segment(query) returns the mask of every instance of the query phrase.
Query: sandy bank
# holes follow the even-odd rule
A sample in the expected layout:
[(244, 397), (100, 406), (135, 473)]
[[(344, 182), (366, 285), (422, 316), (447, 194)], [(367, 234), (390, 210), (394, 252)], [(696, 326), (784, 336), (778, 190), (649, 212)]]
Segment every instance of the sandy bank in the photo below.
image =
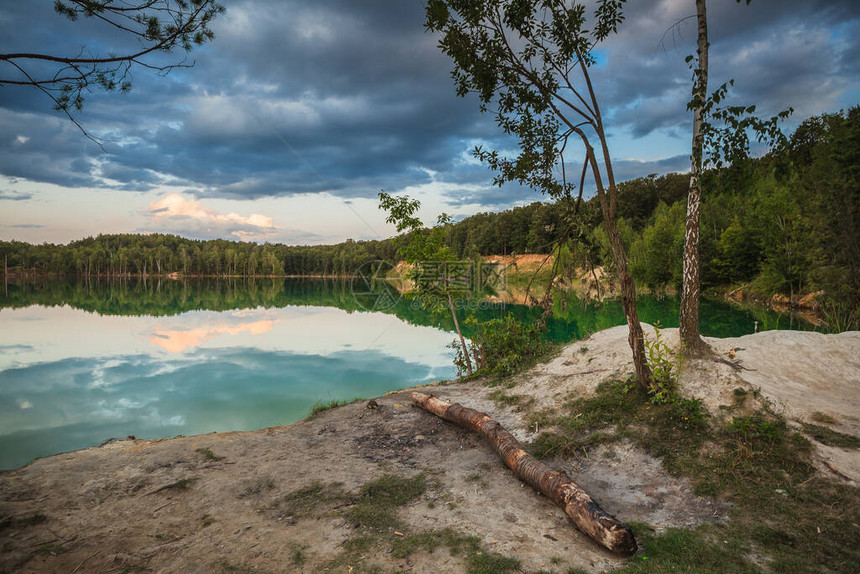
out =
[[(574, 529), (562, 512), (514, 478), (482, 440), (409, 405), (408, 392), (399, 392), (377, 399), (378, 409), (359, 401), (295, 424), (250, 432), (201, 435), (160, 441), (128, 440), (39, 460), (19, 470), (0, 472), (0, 572), (127, 572), (316, 571), (336, 558), (357, 534), (336, 503), (302, 516), (284, 505), (285, 497), (317, 481), (355, 495), (365, 483), (383, 475), (428, 476), (428, 490), (399, 511), (408, 533), (451, 528), (480, 538), (485, 549), (518, 558), (524, 570), (579, 568), (597, 573), (625, 562), (600, 550)], [(832, 419), (835, 431), (860, 435), (860, 332), (831, 335), (782, 331), (708, 341), (723, 358), (730, 351), (744, 371), (710, 359), (687, 367), (682, 392), (702, 398), (712, 411), (731, 403), (734, 388), (757, 389), (795, 424), (821, 414)], [(584, 459), (554, 461), (579, 481), (607, 510), (623, 520), (645, 522), (659, 529), (724, 519), (725, 508), (717, 501), (694, 496), (687, 481), (667, 475), (657, 460), (626, 444)], [(534, 397), (537, 406), (549, 407), (561, 400), (590, 393), (600, 382), (632, 373), (624, 327), (616, 327), (567, 346), (555, 357), (518, 378), (515, 393)], [(492, 389), (474, 383), (437, 386), (433, 393), (491, 413), (525, 443), (535, 438), (519, 412), (498, 405), (488, 398)], [(369, 548), (361, 560), (387, 571), (433, 572), (462, 570), (463, 558), (441, 549), (396, 559), (387, 547)], [(857, 483), (860, 479), (859, 451), (818, 445), (816, 461), (821, 473), (831, 475), (828, 463)], [(668, 342), (678, 341), (675, 329), (663, 332)], [(296, 549), (304, 549), (301, 565), (296, 560)], [(331, 571), (350, 571), (342, 564)]]

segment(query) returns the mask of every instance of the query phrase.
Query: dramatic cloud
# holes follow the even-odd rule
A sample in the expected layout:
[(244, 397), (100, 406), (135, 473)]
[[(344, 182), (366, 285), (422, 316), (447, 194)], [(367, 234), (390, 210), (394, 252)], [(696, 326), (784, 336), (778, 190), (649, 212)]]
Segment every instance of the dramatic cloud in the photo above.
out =
[(201, 202), (187, 199), (178, 194), (170, 194), (161, 200), (150, 202), (148, 213), (155, 221), (154, 225), (158, 229), (169, 229), (173, 227), (182, 229), (187, 233), (215, 237), (231, 236), (245, 240), (257, 240), (274, 234), (280, 228), (274, 224), (272, 218), (257, 213), (246, 217), (235, 213), (222, 214), (211, 208), (204, 206)]
[[(392, 0), (237, 0), (227, 3), (227, 13), (215, 22), (215, 41), (191, 53), (197, 64), (162, 77), (138, 69), (131, 94), (89, 93), (80, 120), (90, 133), (104, 140), (107, 154), (87, 139), (37, 91), (7, 86), (0, 90), (0, 176), (67, 187), (70, 196), (88, 188), (155, 195), (182, 188), (200, 199), (258, 200), (319, 196), (372, 200), (380, 190), (436, 193), (452, 209), (497, 209), (542, 198), (518, 186), (492, 187), (492, 174), (468, 155), (475, 141), (496, 149), (510, 149), (516, 144), (502, 135), (489, 114), (481, 115), (474, 97), (458, 98), (454, 92), (450, 60), (437, 49), (437, 37), (424, 31), (424, 2)], [(713, 2), (709, 4), (712, 87), (734, 78), (731, 103), (757, 104), (760, 114), (771, 115), (789, 107), (796, 109), (789, 128), (811, 115), (838, 110), (859, 103), (860, 3), (846, 0), (786, 0), (782, 2)], [(610, 143), (619, 179), (687, 168), (691, 118), (686, 110), (691, 74), (683, 59), (695, 51), (694, 4), (685, 0), (628, 3), (621, 31), (606, 43), (593, 76), (612, 139)], [(4, 45), (18, 50), (60, 54), (77, 53), (84, 44), (102, 52), (120, 51), (123, 38), (86, 19), (74, 24), (51, 13), (49, 2), (6, 2), (0, 9)], [(274, 227), (249, 219), (182, 214), (151, 218), (156, 223), (183, 221), (187, 232), (225, 236), (269, 238)], [(361, 232), (358, 227), (344, 232), (344, 238)]]

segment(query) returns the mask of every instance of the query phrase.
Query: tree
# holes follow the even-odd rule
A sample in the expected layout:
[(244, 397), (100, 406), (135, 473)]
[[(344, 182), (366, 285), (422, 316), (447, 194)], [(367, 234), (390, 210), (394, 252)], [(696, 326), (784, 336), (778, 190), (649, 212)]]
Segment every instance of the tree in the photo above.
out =
[(138, 0), (134, 1), (102, 0), (55, 0), (54, 7), (56, 12), (74, 22), (81, 17), (92, 18), (136, 41), (135, 48), (122, 53), (102, 55), (94, 54), (83, 48), (77, 55), (69, 56), (35, 53), (12, 53), (0, 54), (0, 86), (27, 86), (37, 88), (53, 100), (55, 109), (62, 112), (88, 137), (97, 143), (101, 144), (88, 134), (72, 114), (72, 110), (80, 111), (84, 103), (84, 92), (96, 87), (109, 91), (128, 92), (131, 88), (131, 69), (137, 65), (165, 75), (175, 68), (194, 66), (184, 60), (172, 63), (162, 63), (157, 56), (180, 48), (186, 52), (214, 38), (210, 25), (216, 16), (225, 10), (216, 0)]
[[(387, 222), (395, 225), (399, 233), (406, 232), (398, 252), (405, 262), (413, 266), (407, 275), (413, 282), (413, 291), (424, 306), (434, 310), (442, 308), (446, 303), (451, 314), (459, 339), (460, 347), (468, 375), (472, 375), (473, 371), (468, 348), (461, 330), (453, 298), (465, 294), (471, 281), (472, 265), (462, 263), (450, 247), (445, 244), (445, 237), (452, 220), (446, 213), (439, 214), (436, 226), (429, 230), (425, 230), (422, 222), (414, 215), (420, 206), (420, 202), (405, 196), (395, 198), (384, 192), (379, 193), (380, 202), (379, 208), (388, 212)], [(464, 273), (468, 273), (469, 277), (464, 277)]]
[[(734, 106), (716, 107), (727, 95), (729, 85), (733, 85), (733, 80), (720, 86), (712, 95), (708, 96), (709, 42), (708, 38), (706, 0), (696, 0), (697, 38), (697, 57), (689, 56), (686, 63), (696, 62), (691, 66), (693, 70), (692, 97), (687, 106), (694, 113), (690, 181), (688, 196), (683, 257), (682, 288), (679, 323), (681, 344), (685, 354), (692, 357), (705, 353), (707, 348), (699, 333), (700, 271), (699, 242), (702, 170), (710, 164), (720, 168), (724, 162), (733, 163), (749, 156), (749, 131), (754, 132), (757, 140), (784, 143), (785, 139), (776, 124), (790, 115), (791, 109), (782, 112), (768, 120), (762, 120), (752, 115), (755, 111), (755, 106)], [(748, 5), (752, 0), (745, 0)]]
[(458, 95), (477, 94), (482, 112), (494, 106), (497, 123), (505, 133), (516, 136), (521, 144), (519, 154), (514, 158), (501, 157), (497, 152), (475, 148), (475, 155), (497, 171), (496, 184), (515, 181), (546, 193), (555, 199), (570, 198), (575, 185), (567, 181), (566, 153), (577, 141), (585, 156), (579, 180), (578, 206), (589, 170), (594, 182), (622, 293), (622, 304), (629, 328), (629, 340), (638, 379), (646, 387), (652, 383), (652, 375), (645, 359), (643, 335), (637, 312), (635, 286), (627, 267), (627, 258), (622, 239), (617, 229), (618, 193), (601, 112), (589, 71), (596, 61), (593, 51), (598, 44), (615, 32), (623, 20), (622, 7), (624, 0), (597, 0), (592, 30), (586, 29), (585, 7), (577, 2), (570, 6), (562, 0), (429, 0), (426, 12), (426, 28), (441, 33), (440, 49), (454, 61), (453, 77)]
[(694, 115), (690, 180), (685, 227), (685, 238), (683, 254), (682, 287), (679, 322), (680, 338), (685, 352), (692, 356), (703, 354), (705, 345), (699, 333), (700, 265), (698, 246), (699, 239), (701, 192), (700, 183), (704, 142), (702, 127), (704, 119), (704, 105), (707, 98), (708, 72), (708, 42), (706, 4), (706, 0), (696, 0), (698, 32), (697, 39), (697, 64), (694, 71), (693, 92), (693, 111)]

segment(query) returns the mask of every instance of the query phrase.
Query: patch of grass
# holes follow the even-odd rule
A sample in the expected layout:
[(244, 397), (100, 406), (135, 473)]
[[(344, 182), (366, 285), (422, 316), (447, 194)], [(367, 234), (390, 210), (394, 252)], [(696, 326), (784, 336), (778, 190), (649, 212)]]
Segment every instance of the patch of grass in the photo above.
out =
[(61, 544), (50, 543), (38, 547), (36, 551), (37, 554), (45, 556), (57, 556), (69, 551), (69, 548), (67, 548)]
[(221, 559), (216, 565), (223, 574), (256, 574), (257, 571), (250, 567), (230, 563), (225, 559)]
[(256, 479), (249, 481), (244, 489), (239, 496), (241, 498), (245, 498), (258, 496), (265, 490), (272, 490), (275, 486), (274, 481), (257, 478)]
[[(528, 419), (529, 425), (537, 428), (549, 426), (554, 427), (553, 431), (545, 432), (540, 435), (533, 445), (533, 454), (539, 458), (547, 458), (559, 456), (581, 456), (589, 449), (601, 444), (617, 441), (623, 437), (628, 423), (634, 419), (635, 414), (646, 397), (640, 389), (631, 383), (615, 381), (599, 385), (594, 396), (586, 398), (577, 398), (565, 404), (560, 415), (552, 415), (545, 413), (532, 413)], [(607, 429), (614, 426), (614, 430), (600, 432), (595, 429)]]
[(347, 512), (348, 519), (356, 526), (373, 530), (384, 530), (403, 527), (395, 514), (396, 509), (408, 503), (417, 498), (425, 492), (427, 485), (423, 474), (410, 478), (387, 474), (379, 478), (365, 484), (361, 489), (355, 503)]
[(192, 477), (188, 478), (183, 478), (168, 486), (167, 488), (174, 488), (182, 490), (185, 490), (189, 488), (191, 484), (192, 484), (198, 480), (196, 477)]
[(341, 483), (334, 483), (324, 484), (316, 481), (284, 496), (282, 503), (281, 510), (284, 514), (297, 518), (305, 517), (315, 512), (321, 504), (344, 502), (350, 499), (349, 495), (343, 489)]
[(447, 547), (452, 556), (464, 556), (466, 571), (470, 574), (498, 574), (518, 571), (520, 564), (517, 559), (487, 552), (480, 547), (480, 538), (464, 534), (449, 528), (413, 534), (392, 541), (392, 555), (397, 558), (406, 558), (419, 551), (432, 552), (441, 547)]
[(202, 525), (204, 528), (209, 526), (213, 524), (216, 520), (211, 516), (207, 514), (206, 514), (201, 517)]
[(449, 528), (412, 534), (394, 539), (392, 543), (392, 555), (396, 558), (407, 558), (412, 554), (422, 550), (430, 553), (443, 546), (448, 547), (452, 556), (464, 555), (469, 552), (473, 553), (480, 550), (478, 537), (466, 535)]
[(518, 571), (521, 564), (518, 559), (494, 553), (487, 553), (479, 551), (474, 555), (467, 559), (467, 570), (468, 574), (499, 574)]
[(325, 402), (318, 401), (313, 404), (310, 415), (312, 417), (317, 415), (325, 411), (349, 404), (355, 401), (363, 399), (358, 398), (354, 398), (349, 400), (339, 400), (335, 399)]
[[(593, 397), (569, 401), (553, 416), (543, 413), (544, 423), (553, 425), (553, 436), (535, 443), (532, 450), (552, 456), (581, 454), (576, 449), (615, 438), (626, 438), (653, 456), (660, 457), (669, 473), (689, 478), (697, 494), (717, 496), (731, 503), (728, 522), (704, 524), (692, 529), (670, 529), (658, 535), (646, 525), (631, 524), (642, 549), (620, 572), (679, 572), (730, 573), (761, 572), (763, 564), (771, 572), (855, 572), (860, 559), (860, 489), (817, 476), (811, 462), (812, 444), (801, 434), (790, 429), (783, 418), (766, 409), (721, 421), (710, 419), (698, 401), (672, 396), (664, 404), (651, 404), (649, 395), (628, 383), (601, 384)], [(853, 438), (816, 425), (803, 427), (813, 438), (854, 444)]]
[(634, 531), (640, 546), (640, 551), (621, 572), (630, 573), (681, 572), (719, 572), (729, 574), (757, 573), (762, 571), (745, 557), (742, 549), (737, 547), (734, 543), (730, 544), (719, 539), (711, 540), (704, 533), (705, 529), (686, 529), (672, 528), (660, 535), (655, 535), (651, 529)]
[(224, 457), (217, 456), (208, 448), (199, 448), (195, 451), (203, 455), (206, 460), (213, 461), (219, 461), (224, 459)]
[(472, 473), (467, 477), (467, 481), (475, 483), (482, 488), (486, 488), (488, 485), (484, 479), (482, 474), (478, 473)]
[(860, 448), (860, 438), (852, 435), (844, 434), (823, 426), (807, 423), (801, 423), (805, 433), (818, 442), (825, 445), (846, 448), (851, 448), (855, 449)]
[(292, 564), (296, 566), (302, 566), (306, 561), (306, 557), (304, 552), (307, 546), (296, 543), (292, 543), (290, 546), (290, 559)]
[(814, 411), (810, 416), (814, 421), (826, 424), (836, 424), (838, 421), (833, 417), (819, 411)]
[(47, 521), (48, 517), (44, 513), (38, 512), (34, 512), (20, 517), (10, 516), (3, 518), (0, 522), (0, 531), (1, 531), (7, 528), (16, 528), (34, 526)]
[(506, 393), (501, 388), (493, 391), (489, 394), (489, 398), (495, 402), (498, 406), (515, 407), (519, 407), (523, 402), (523, 396), (519, 395), (511, 395)]

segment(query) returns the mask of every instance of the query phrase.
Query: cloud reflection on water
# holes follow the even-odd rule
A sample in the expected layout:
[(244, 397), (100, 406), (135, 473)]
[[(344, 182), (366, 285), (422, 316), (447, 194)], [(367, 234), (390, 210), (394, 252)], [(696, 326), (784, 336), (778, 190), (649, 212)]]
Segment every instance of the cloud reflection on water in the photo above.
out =
[(222, 334), (235, 335), (242, 333), (249, 333), (255, 335), (267, 333), (273, 329), (275, 321), (271, 320), (262, 320), (238, 325), (220, 324), (205, 328), (200, 328), (188, 330), (156, 330), (150, 339), (150, 343), (160, 347), (171, 353), (181, 352), (199, 345), (203, 342)]

